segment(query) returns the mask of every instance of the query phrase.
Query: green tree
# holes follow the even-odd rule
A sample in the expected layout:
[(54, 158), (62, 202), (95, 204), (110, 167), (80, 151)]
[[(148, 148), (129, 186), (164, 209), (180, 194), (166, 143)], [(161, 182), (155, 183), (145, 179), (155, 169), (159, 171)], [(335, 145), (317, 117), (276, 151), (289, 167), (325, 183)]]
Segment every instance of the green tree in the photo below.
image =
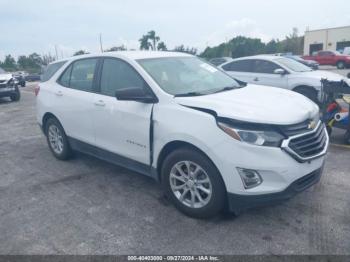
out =
[(6, 55), (4, 62), (1, 63), (1, 66), (4, 70), (9, 71), (15, 71), (17, 69), (17, 65), (15, 59), (9, 54), (10, 55)]
[(110, 48), (106, 50), (105, 51), (105, 52), (120, 51), (125, 51), (127, 50), (126, 46), (122, 45), (120, 46), (115, 46)]
[(89, 54), (87, 51), (83, 50), (78, 50), (80, 51), (76, 51), (73, 55), (74, 56), (80, 55)]
[(158, 42), (160, 41), (160, 37), (156, 35), (155, 31), (154, 30), (150, 30), (152, 31), (149, 31), (147, 35), (148, 35), (148, 39), (151, 40), (151, 44), (152, 50), (158, 50), (156, 49), (157, 45), (157, 41)]
[(298, 30), (297, 28), (293, 28), (292, 33), (286, 36), (286, 38), (283, 42), (282, 40), (283, 50), (285, 52), (291, 52), (294, 54), (301, 54), (303, 53), (304, 37), (299, 37), (298, 34)]
[(140, 49), (143, 50), (149, 50), (151, 47), (151, 43), (149, 43), (148, 35), (143, 35), (142, 38), (139, 39), (140, 45)]
[(167, 49), (167, 48), (164, 42), (159, 42), (157, 46), (157, 50), (166, 51)]
[(187, 53), (189, 54), (196, 55), (197, 51), (197, 49), (193, 47), (186, 47), (182, 44), (183, 45), (176, 46), (174, 49), (174, 51), (179, 52)]
[[(150, 50), (150, 49), (155, 51), (159, 49), (160, 50), (166, 50), (166, 46), (164, 42), (160, 42), (160, 37), (155, 34), (157, 33), (153, 30), (152, 30), (147, 33), (147, 34), (142, 36), (139, 40), (140, 44), (140, 49), (143, 50)], [(159, 46), (160, 48), (157, 47)]]

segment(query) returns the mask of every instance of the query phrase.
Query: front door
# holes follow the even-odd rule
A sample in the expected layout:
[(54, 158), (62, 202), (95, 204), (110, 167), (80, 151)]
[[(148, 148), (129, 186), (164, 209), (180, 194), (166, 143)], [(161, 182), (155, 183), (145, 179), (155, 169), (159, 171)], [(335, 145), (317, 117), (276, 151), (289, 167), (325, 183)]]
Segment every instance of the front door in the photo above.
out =
[(93, 119), (96, 141), (97, 146), (101, 148), (124, 157), (146, 164), (150, 164), (150, 128), (151, 114), (153, 105), (134, 101), (121, 101), (116, 99), (115, 95), (116, 89), (133, 88), (137, 87), (146, 88), (146, 84), (142, 77), (137, 73), (133, 67), (121, 59), (113, 58), (104, 58), (101, 71), (100, 89), (99, 93), (94, 95), (94, 103), (95, 109), (93, 115)]
[(260, 85), (272, 86), (282, 88), (288, 88), (288, 79), (287, 75), (283, 75), (274, 73), (274, 72), (277, 68), (285, 70), (278, 65), (273, 62), (265, 60), (259, 59), (255, 59), (253, 60), (252, 61), (252, 69), (254, 77), (253, 78), (253, 83)]

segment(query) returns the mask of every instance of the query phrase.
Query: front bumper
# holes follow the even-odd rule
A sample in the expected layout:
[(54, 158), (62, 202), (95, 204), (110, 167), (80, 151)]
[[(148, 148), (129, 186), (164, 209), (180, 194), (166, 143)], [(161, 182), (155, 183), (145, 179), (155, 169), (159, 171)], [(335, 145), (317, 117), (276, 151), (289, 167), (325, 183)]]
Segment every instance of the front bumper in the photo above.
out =
[(280, 192), (267, 194), (257, 195), (241, 195), (230, 193), (228, 193), (228, 206), (230, 211), (236, 214), (238, 214), (248, 209), (276, 204), (280, 203), (291, 198), (297, 194), (305, 190), (315, 184), (319, 181), (322, 175), (323, 171), (323, 165), (322, 167), (300, 178), (295, 181), (289, 186), (284, 190)]
[(0, 87), (0, 97), (7, 97), (13, 95), (16, 91), (15, 87)]

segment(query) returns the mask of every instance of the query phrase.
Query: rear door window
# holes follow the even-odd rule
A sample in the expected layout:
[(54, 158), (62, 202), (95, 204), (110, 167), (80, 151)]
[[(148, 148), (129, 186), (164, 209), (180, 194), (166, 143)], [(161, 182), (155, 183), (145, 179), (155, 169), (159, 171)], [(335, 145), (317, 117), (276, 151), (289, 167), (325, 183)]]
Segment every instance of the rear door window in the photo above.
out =
[(48, 81), (63, 65), (68, 61), (60, 61), (62, 62), (52, 63), (54, 64), (49, 64), (46, 68), (41, 78), (42, 83), (43, 82)]
[(59, 78), (58, 83), (66, 87), (78, 90), (90, 92), (93, 91), (93, 86), (95, 74), (98, 58), (91, 58), (85, 59), (78, 60), (72, 63), (64, 72)]
[(92, 91), (95, 70), (98, 59), (94, 58), (95, 59), (85, 59), (76, 61), (73, 65), (71, 74), (69, 87), (72, 88), (79, 90), (86, 91)]

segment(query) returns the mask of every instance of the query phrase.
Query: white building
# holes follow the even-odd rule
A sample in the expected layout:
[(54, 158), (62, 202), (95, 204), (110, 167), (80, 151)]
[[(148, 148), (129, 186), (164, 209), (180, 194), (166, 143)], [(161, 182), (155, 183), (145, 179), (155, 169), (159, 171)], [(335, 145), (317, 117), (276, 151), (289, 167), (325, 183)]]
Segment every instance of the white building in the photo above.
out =
[(344, 47), (350, 47), (350, 26), (343, 26), (345, 27), (330, 28), (326, 29), (314, 30), (308, 30), (305, 32), (304, 45), (304, 55), (310, 55), (314, 52), (322, 50), (331, 50), (335, 51), (344, 49)]

